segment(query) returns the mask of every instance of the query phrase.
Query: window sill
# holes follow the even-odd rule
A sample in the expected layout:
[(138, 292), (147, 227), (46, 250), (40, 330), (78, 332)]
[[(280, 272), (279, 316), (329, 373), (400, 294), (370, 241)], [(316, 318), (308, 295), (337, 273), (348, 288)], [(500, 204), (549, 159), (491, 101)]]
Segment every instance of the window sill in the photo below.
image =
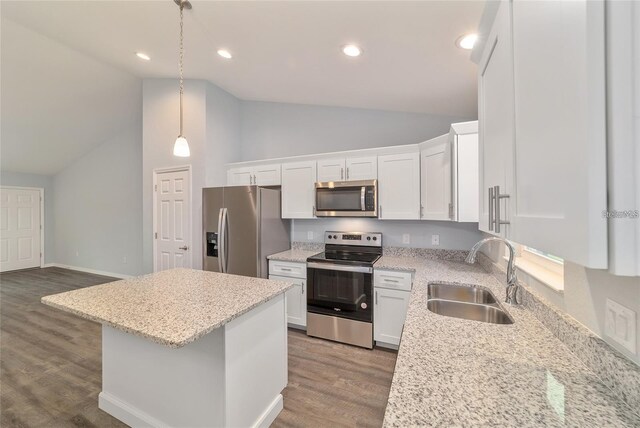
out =
[[(559, 294), (564, 294), (564, 280), (563, 275), (557, 273), (544, 268), (533, 262), (517, 257), (515, 263), (517, 269), (524, 272), (549, 288)], [(504, 257), (505, 260), (508, 260), (508, 257)]]

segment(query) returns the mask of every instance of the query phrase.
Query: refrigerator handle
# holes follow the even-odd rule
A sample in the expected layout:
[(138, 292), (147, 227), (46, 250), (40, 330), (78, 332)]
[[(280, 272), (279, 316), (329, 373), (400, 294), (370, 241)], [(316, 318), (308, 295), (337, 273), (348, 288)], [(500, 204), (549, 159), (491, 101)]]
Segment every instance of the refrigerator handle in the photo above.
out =
[(224, 226), (224, 208), (220, 208), (219, 212), (218, 227), (218, 262), (219, 272), (223, 273), (223, 269), (224, 263), (223, 264), (224, 252), (224, 236), (223, 232)]
[(229, 229), (228, 224), (229, 224), (228, 213), (228, 209), (224, 207), (224, 224), (223, 228), (224, 232), (224, 238), (223, 242), (224, 248), (224, 273), (228, 273), (228, 239), (227, 234)]

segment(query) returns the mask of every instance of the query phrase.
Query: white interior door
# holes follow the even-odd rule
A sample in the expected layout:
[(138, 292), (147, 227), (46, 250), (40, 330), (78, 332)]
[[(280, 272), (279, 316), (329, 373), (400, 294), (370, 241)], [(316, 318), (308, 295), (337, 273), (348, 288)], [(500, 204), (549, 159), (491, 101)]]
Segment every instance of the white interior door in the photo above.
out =
[(4, 272), (13, 270), (37, 267), (41, 267), (41, 218), (40, 189), (0, 188), (0, 271)]
[(191, 231), (191, 187), (189, 171), (183, 171), (157, 173), (155, 192), (156, 193), (155, 216), (156, 222), (155, 241), (156, 245), (154, 271), (158, 271), (180, 267), (192, 268)]

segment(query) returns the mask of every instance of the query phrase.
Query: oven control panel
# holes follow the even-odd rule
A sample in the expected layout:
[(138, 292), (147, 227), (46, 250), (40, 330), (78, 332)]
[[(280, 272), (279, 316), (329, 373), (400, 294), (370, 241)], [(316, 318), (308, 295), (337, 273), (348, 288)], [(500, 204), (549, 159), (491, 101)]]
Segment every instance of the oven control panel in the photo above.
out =
[(361, 246), (382, 247), (382, 233), (370, 232), (341, 232), (329, 231), (325, 233), (325, 244), (350, 245)]

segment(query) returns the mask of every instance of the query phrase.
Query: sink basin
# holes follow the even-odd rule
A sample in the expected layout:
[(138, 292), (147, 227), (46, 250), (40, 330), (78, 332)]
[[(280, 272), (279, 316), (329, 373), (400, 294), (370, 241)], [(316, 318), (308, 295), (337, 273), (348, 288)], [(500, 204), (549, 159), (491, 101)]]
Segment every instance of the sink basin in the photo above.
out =
[(513, 324), (513, 321), (508, 314), (497, 307), (481, 304), (469, 303), (447, 300), (431, 299), (427, 301), (427, 308), (432, 312), (440, 315), (464, 319), (484, 322), (496, 324)]
[(496, 300), (493, 294), (487, 290), (475, 287), (438, 283), (432, 283), (428, 285), (428, 299), (436, 299), (451, 300), (461, 302), (487, 304), (495, 304)]

